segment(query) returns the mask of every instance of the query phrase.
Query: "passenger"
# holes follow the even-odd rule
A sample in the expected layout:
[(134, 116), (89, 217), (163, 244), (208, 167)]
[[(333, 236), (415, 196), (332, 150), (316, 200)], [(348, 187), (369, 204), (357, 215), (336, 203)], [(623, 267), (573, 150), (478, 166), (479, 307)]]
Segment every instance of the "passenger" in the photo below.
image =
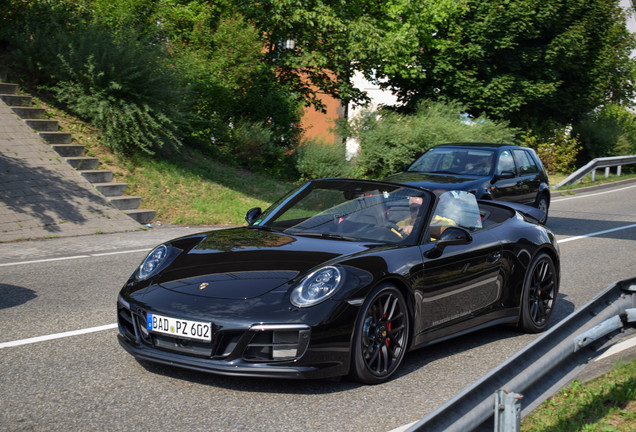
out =
[(449, 217), (453, 213), (452, 209), (454, 206), (452, 194), (444, 193), (440, 198), (429, 228), (430, 228), (431, 241), (436, 241), (447, 227), (452, 226), (457, 226), (457, 222)]
[(470, 162), (465, 165), (465, 173), (473, 175), (487, 175), (490, 171), (491, 167), (491, 163), (490, 158), (486, 157), (487, 158), (481, 158), (474, 160)]

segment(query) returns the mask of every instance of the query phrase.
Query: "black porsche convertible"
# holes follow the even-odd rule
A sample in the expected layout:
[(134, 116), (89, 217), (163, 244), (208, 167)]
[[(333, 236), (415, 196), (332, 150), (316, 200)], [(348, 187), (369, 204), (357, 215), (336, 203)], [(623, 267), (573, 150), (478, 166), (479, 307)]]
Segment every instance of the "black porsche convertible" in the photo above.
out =
[(475, 195), (462, 191), (438, 192), (396, 183), (341, 179), (325, 179), (306, 182), (263, 211), (257, 207), (246, 214), (247, 226), (206, 232), (171, 240), (153, 249), (122, 288), (117, 303), (120, 345), (138, 359), (220, 374), (294, 378), (323, 378), (347, 375), (369, 385), (385, 381), (395, 374), (407, 351), (492, 325), (512, 324), (529, 333), (545, 330), (556, 303), (560, 274), (559, 252), (553, 233), (537, 222), (542, 218), (539, 209), (515, 204), (476, 200)]

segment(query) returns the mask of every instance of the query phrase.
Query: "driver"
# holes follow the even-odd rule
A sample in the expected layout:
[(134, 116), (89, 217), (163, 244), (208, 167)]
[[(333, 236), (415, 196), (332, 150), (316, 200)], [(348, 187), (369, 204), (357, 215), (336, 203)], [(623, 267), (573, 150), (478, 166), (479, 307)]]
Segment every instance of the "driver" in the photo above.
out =
[(421, 197), (414, 196), (409, 198), (409, 207), (410, 217), (404, 220), (397, 223), (400, 232), (407, 236), (411, 234), (417, 217), (420, 209), (423, 203), (423, 198)]

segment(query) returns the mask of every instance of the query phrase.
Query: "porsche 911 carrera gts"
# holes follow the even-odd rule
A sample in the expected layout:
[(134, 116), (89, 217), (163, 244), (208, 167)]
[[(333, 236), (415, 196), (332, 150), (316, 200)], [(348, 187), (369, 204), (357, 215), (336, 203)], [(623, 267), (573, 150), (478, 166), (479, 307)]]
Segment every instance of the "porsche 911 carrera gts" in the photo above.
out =
[(287, 378), (327, 378), (347, 375), (368, 385), (384, 382), (394, 374), (408, 351), (489, 326), (508, 324), (530, 333), (545, 330), (556, 303), (560, 274), (559, 252), (553, 233), (539, 223), (541, 210), (516, 204), (476, 200), (475, 196), (465, 191), (432, 192), (425, 189), (395, 183), (341, 179), (325, 179), (306, 182), (263, 211), (258, 207), (247, 212), (247, 226), (200, 233), (168, 241), (152, 250), (122, 288), (117, 303), (120, 345), (137, 359), (219, 374)]

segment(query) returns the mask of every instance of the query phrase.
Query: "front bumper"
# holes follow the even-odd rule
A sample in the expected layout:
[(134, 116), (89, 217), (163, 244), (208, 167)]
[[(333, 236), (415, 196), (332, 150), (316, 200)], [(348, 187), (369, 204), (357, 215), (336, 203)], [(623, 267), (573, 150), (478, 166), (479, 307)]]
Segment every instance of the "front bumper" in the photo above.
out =
[[(216, 328), (213, 332), (213, 343), (207, 343), (185, 340), (164, 335), (150, 333), (143, 326), (145, 312), (135, 305), (131, 306), (120, 298), (118, 305), (118, 323), (119, 331), (118, 340), (122, 347), (137, 359), (206, 372), (224, 375), (262, 377), (317, 379), (346, 375), (349, 369), (349, 356), (348, 341), (332, 339), (333, 343), (324, 342), (330, 339), (304, 324), (254, 324), (246, 328), (222, 329)], [(320, 342), (312, 344), (312, 338)]]

